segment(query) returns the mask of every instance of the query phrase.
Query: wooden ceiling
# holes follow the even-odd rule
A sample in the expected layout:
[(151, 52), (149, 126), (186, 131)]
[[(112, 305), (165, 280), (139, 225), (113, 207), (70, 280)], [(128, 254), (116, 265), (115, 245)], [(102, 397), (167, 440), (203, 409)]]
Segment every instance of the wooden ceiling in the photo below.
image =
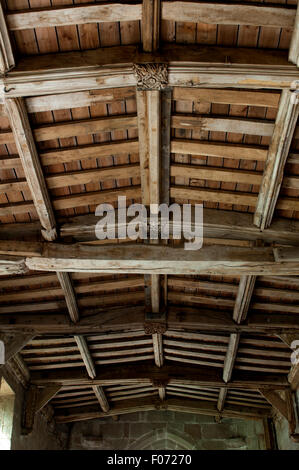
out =
[[(50, 402), (58, 422), (67, 422), (156, 408), (233, 417), (266, 418), (277, 408), (290, 422), (290, 434), (298, 439), (291, 393), (299, 384), (299, 366), (291, 368), (291, 344), (299, 332), (299, 70), (299, 19), (296, 0), (241, 2), (160, 1), (156, 0), (108, 2), (76, 0), (4, 0), (0, 12), (1, 66), (0, 111), (0, 336), (6, 342), (7, 364), (28, 389), (23, 424), (29, 432), (36, 412)], [(117, 204), (118, 196), (125, 196), (130, 203), (204, 203), (204, 248), (195, 253), (183, 249), (184, 240), (137, 241), (121, 240), (98, 241), (95, 236), (95, 208), (101, 203)]]

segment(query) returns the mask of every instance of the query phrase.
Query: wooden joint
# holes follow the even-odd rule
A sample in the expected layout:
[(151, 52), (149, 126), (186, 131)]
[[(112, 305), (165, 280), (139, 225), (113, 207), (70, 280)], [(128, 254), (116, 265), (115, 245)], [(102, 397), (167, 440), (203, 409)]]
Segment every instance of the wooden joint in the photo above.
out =
[(152, 382), (152, 386), (155, 388), (164, 388), (168, 385), (169, 381), (169, 379), (168, 378), (162, 379), (157, 379), (153, 378), (151, 382)]
[(168, 84), (168, 65), (165, 63), (147, 63), (143, 64), (133, 64), (133, 71), (136, 77), (137, 81), (137, 89), (144, 90), (161, 90), (166, 88)]

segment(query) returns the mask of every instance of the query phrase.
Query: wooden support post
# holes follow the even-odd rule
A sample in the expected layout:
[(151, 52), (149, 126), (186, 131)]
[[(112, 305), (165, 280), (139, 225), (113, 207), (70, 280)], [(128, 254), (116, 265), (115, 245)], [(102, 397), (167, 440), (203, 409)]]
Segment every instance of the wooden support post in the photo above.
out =
[(143, 52), (151, 52), (155, 51), (159, 48), (160, 34), (160, 11), (161, 7), (160, 4), (160, 0), (143, 0), (142, 13), (142, 36)]
[(39, 217), (42, 227), (42, 233), (45, 239), (49, 241), (55, 240), (57, 236), (56, 224), (51, 202), (46, 185), (41, 165), (29, 121), (25, 103), (21, 98), (10, 99), (10, 98), (5, 101), (6, 107), (18, 152), (22, 163), (27, 182), (31, 192), (35, 207)]
[(298, 117), (299, 111), (299, 104), (293, 91), (283, 90), (281, 96), (273, 134), (269, 148), (267, 159), (254, 216), (254, 224), (258, 226), (262, 230), (270, 226), (278, 198), (283, 177), (285, 165)]
[(5, 74), (15, 66), (15, 61), (11, 42), (9, 32), (7, 27), (6, 20), (3, 10), (2, 3), (0, 3), (0, 70), (1, 74)]
[(164, 359), (163, 356), (163, 341), (162, 334), (158, 333), (152, 334), (154, 351), (155, 362), (156, 366), (161, 367), (163, 366)]
[(65, 298), (70, 318), (75, 324), (79, 319), (79, 310), (77, 302), (76, 297), (72, 284), (71, 278), (69, 273), (65, 272), (57, 272), (57, 276), (61, 286), (64, 293)]

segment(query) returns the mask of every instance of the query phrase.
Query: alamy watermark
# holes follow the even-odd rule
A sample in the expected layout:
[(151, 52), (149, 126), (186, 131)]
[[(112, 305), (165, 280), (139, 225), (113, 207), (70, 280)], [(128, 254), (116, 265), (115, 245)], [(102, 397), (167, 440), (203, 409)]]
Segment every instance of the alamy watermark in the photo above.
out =
[(173, 239), (185, 239), (184, 250), (197, 250), (201, 248), (203, 243), (203, 204), (197, 204), (194, 205), (186, 204), (181, 205), (174, 203), (169, 206), (166, 204), (151, 204), (148, 210), (144, 204), (132, 204), (127, 207), (125, 195), (118, 197), (118, 205), (116, 209), (110, 204), (105, 203), (97, 206), (95, 213), (96, 216), (101, 218), (95, 227), (95, 231), (96, 237), (100, 240), (111, 239), (127, 239), (136, 240), (139, 238), (144, 240), (148, 239), (153, 240), (174, 238)]
[(4, 342), (0, 340), (0, 364), (5, 364), (5, 347)]

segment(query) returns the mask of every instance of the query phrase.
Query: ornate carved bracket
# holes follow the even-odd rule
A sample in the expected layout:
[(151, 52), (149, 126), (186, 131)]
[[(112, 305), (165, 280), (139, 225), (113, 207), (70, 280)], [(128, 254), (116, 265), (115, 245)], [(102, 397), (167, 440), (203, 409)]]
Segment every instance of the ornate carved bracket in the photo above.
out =
[(161, 90), (167, 87), (168, 83), (168, 68), (167, 64), (163, 63), (147, 63), (145, 64), (133, 64), (133, 71), (136, 76), (137, 80), (137, 88), (144, 90)]
[(145, 334), (150, 335), (158, 333), (159, 334), (163, 334), (167, 331), (167, 327), (166, 323), (150, 321), (146, 321), (144, 325), (144, 330)]

